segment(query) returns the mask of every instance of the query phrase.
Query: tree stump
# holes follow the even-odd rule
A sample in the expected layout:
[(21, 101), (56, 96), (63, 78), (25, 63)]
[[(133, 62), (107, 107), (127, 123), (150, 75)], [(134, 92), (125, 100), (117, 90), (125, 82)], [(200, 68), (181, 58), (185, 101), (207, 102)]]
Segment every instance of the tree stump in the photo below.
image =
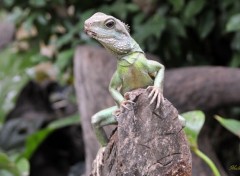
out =
[[(118, 125), (117, 129), (110, 138), (110, 140), (103, 153), (99, 152), (98, 155), (93, 164), (92, 176), (140, 176), (188, 176), (192, 175), (192, 160), (190, 150), (183, 129), (181, 122), (178, 119), (178, 112), (168, 100), (165, 100), (158, 109), (155, 109), (156, 104), (150, 105), (150, 100), (148, 97), (148, 92), (144, 89), (138, 89), (127, 94), (129, 99), (136, 103), (133, 105), (129, 105), (129, 110), (121, 109), (121, 114), (117, 117)], [(97, 160), (102, 157), (102, 161)]]

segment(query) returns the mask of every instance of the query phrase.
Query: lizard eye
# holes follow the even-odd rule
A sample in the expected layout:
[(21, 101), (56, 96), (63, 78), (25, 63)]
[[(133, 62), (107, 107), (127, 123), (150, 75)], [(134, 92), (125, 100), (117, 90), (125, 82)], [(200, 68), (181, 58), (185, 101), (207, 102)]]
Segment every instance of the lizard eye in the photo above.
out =
[(114, 27), (115, 23), (115, 21), (111, 19), (107, 21), (106, 20), (105, 26), (108, 28), (110, 28)]

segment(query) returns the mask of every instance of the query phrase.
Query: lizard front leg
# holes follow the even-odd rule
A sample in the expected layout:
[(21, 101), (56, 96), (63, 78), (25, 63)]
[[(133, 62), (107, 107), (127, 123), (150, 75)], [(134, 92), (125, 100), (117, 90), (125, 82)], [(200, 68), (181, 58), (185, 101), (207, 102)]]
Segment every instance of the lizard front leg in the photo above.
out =
[[(120, 93), (118, 89), (122, 86), (122, 81), (118, 73), (119, 72), (115, 72), (111, 80), (109, 87), (109, 91), (116, 103), (119, 107), (122, 107), (126, 109), (130, 109), (126, 106), (129, 104), (133, 104), (135, 103), (129, 100), (124, 98), (122, 94)], [(118, 115), (120, 112), (120, 110), (117, 110), (115, 114), (116, 115)]]
[[(161, 64), (157, 62), (150, 60), (148, 60), (148, 64), (149, 74), (153, 74), (154, 72), (158, 72), (157, 73), (154, 80), (154, 85), (147, 88), (147, 90), (151, 90), (151, 91), (148, 97), (152, 97), (150, 104), (152, 104), (157, 98), (157, 102), (156, 109), (160, 107), (160, 104), (164, 101), (163, 92), (163, 87), (164, 73), (165, 67)], [(179, 119), (182, 125), (182, 127), (185, 127), (186, 123), (185, 119), (182, 116), (178, 115), (178, 119)]]
[(160, 104), (164, 101), (163, 92), (163, 87), (164, 73), (165, 67), (161, 64), (155, 61), (149, 60), (147, 61), (148, 65), (148, 71), (151, 75), (155, 73), (156, 73), (156, 75), (154, 81), (154, 85), (147, 88), (147, 90), (150, 90), (149, 96), (148, 96), (149, 98), (152, 97), (150, 104), (152, 104), (156, 99), (157, 101), (156, 109), (159, 108)]
[(148, 90), (152, 91), (150, 92), (148, 98), (152, 97), (151, 101), (150, 102), (151, 105), (156, 99), (157, 101), (156, 109), (160, 107), (160, 105), (164, 100), (163, 94), (162, 90), (158, 87), (154, 86), (148, 86), (147, 89)]

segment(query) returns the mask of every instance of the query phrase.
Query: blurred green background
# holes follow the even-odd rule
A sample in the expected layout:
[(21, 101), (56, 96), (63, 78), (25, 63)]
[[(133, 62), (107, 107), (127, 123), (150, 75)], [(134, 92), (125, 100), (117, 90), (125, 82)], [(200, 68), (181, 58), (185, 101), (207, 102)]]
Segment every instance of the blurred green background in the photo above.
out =
[(55, 0), (28, 0), (24, 1), (10, 0), (2, 0), (0, 3), (0, 21), (8, 21), (14, 24), (16, 30), (14, 42), (1, 49), (0, 58), (0, 104), (4, 104), (0, 108), (0, 121), (4, 121), (4, 116), (9, 109), (13, 107), (12, 100), (26, 80), (32, 73), (30, 68), (42, 62), (52, 62), (58, 71), (57, 79), (63, 84), (72, 84), (72, 60), (75, 47), (80, 44), (84, 44), (99, 45), (86, 36), (83, 31), (83, 22), (95, 12), (99, 11), (116, 16), (131, 26), (131, 34), (145, 51), (158, 55), (163, 63), (168, 68), (185, 66), (210, 65), (218, 65), (234, 67), (240, 67), (240, 1), (232, 0), (167, 0), (158, 1), (156, 0), (136, 0), (132, 1), (128, 0), (115, 1), (111, 0), (99, 1)]
[[(115, 16), (130, 25), (131, 34), (145, 51), (156, 55), (160, 57), (163, 64), (168, 68), (205, 65), (236, 67), (240, 67), (240, 1), (234, 0), (163, 0), (159, 1), (155, 0), (95, 0), (91, 1), (83, 0), (2, 0), (0, 3), (0, 21), (5, 23), (13, 24), (15, 29), (13, 41), (5, 45), (0, 47), (0, 127), (1, 127), (7, 114), (14, 106), (16, 97), (21, 89), (31, 78), (41, 82), (46, 77), (57, 81), (62, 85), (73, 85), (73, 70), (72, 63), (75, 47), (82, 44), (99, 45), (98, 43), (86, 36), (83, 30), (83, 22), (94, 13), (100, 11)], [(46, 68), (54, 69), (55, 73), (51, 73), (46, 69), (39, 72), (36, 66), (42, 63), (46, 63), (52, 66)], [(6, 33), (0, 33), (0, 37), (6, 35)]]

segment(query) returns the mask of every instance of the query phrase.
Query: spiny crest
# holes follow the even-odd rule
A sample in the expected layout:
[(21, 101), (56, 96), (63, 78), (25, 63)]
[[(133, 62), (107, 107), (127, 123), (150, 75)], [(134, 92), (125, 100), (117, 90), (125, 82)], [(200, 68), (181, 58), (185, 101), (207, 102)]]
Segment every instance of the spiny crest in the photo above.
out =
[(128, 32), (129, 34), (130, 32), (130, 26), (127, 24), (121, 21), (125, 27)]
[(124, 23), (125, 26), (128, 32), (130, 33), (130, 26), (129, 25)]

